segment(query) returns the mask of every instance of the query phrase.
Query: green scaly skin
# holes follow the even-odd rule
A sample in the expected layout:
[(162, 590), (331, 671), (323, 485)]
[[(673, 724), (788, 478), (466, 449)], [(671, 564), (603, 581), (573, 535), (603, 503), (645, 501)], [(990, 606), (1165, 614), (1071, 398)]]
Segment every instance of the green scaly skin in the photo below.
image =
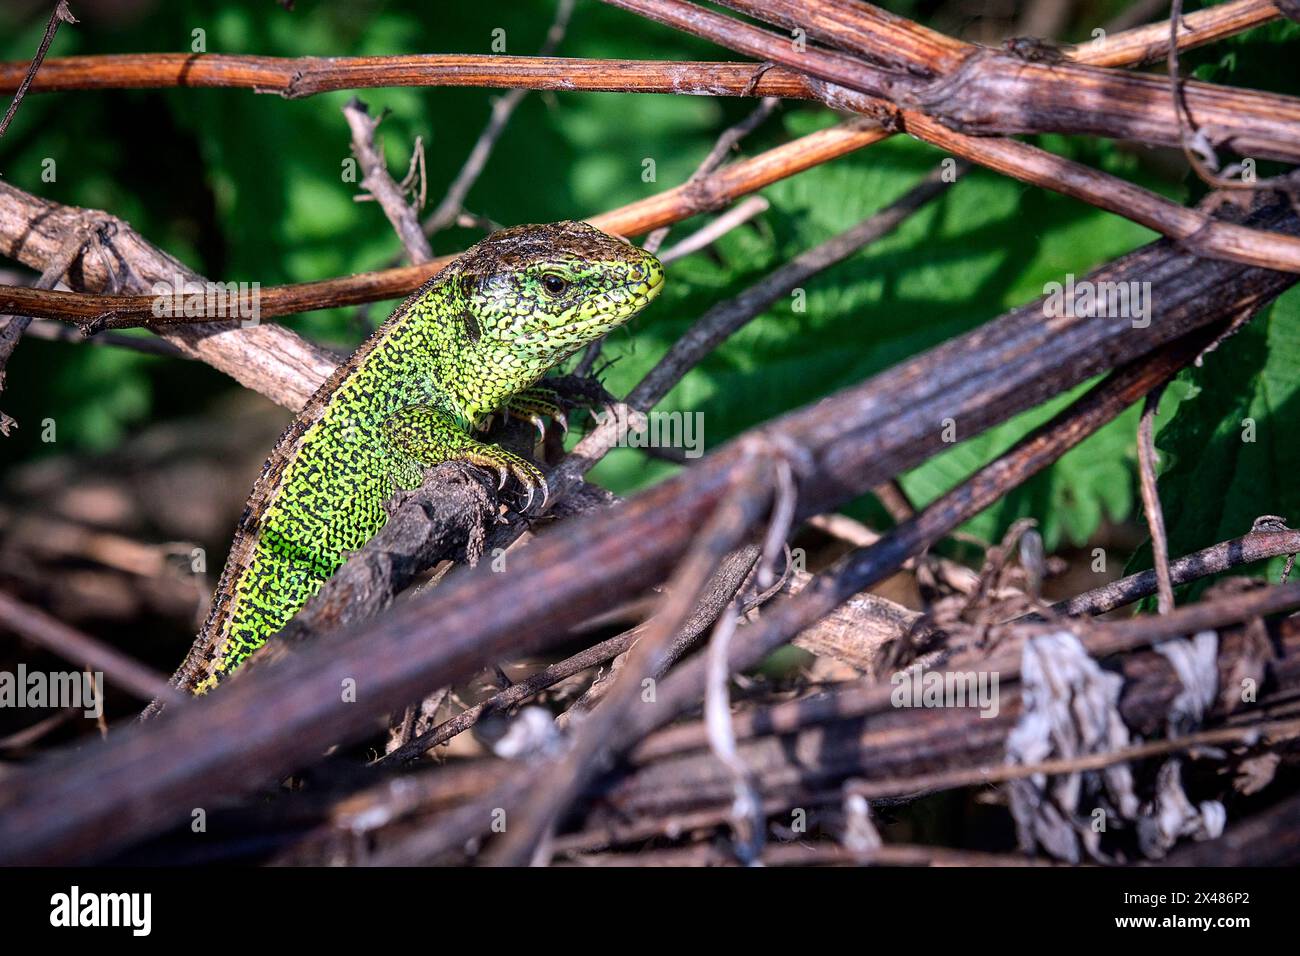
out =
[(198, 695), (209, 691), (282, 628), (333, 573), (385, 524), (384, 502), (397, 490), (419, 487), (426, 468), (454, 458), (489, 467), (521, 483), (531, 505), (536, 491), (545, 499), (545, 480), (534, 464), (502, 448), (476, 440), (474, 431), (491, 413), (504, 409), (535, 420), (559, 412), (552, 392), (534, 387), (547, 371), (580, 348), (632, 318), (659, 293), (665, 276), (656, 257), (581, 222), (563, 222), (503, 229), (478, 243), (418, 290), (322, 386), (277, 443), (249, 499), (203, 630), (171, 682)]

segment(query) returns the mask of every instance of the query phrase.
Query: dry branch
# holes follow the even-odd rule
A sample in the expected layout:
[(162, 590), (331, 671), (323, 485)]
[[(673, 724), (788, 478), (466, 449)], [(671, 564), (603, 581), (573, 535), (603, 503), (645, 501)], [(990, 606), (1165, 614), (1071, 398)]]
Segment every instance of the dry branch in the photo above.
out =
[(352, 151), (363, 172), (360, 183), (379, 204), (398, 236), (412, 264), (426, 263), (433, 258), (431, 246), (421, 229), (415, 208), (407, 202), (405, 194), (388, 172), (386, 161), (381, 148), (375, 143), (375, 133), (383, 117), (371, 117), (365, 103), (353, 96), (342, 110), (352, 134)]
[[(1267, 0), (1234, 0), (1184, 15), (1179, 38), (1179, 48), (1185, 50), (1209, 44), (1279, 18), (1280, 14), (1275, 4)], [(1080, 45), (1067, 53), (1071, 60), (1095, 66), (1138, 66), (1162, 60), (1169, 50), (1169, 30), (1167, 22), (1160, 22), (1102, 37)]]
[[(146, 292), (159, 282), (172, 286), (178, 281), (200, 281), (200, 277), (181, 262), (147, 242), (122, 221), (109, 214), (48, 202), (0, 181), (0, 252), (35, 269), (43, 269), (57, 254), (68, 236), (88, 228), (100, 232), (99, 254), (84, 256), (65, 280), (71, 286), (96, 291)], [(161, 336), (187, 356), (197, 358), (282, 405), (297, 410), (338, 365), (338, 356), (310, 344), (285, 327), (268, 323), (246, 328), (227, 321), (173, 327), (160, 331)], [(0, 301), (7, 301), (22, 290), (0, 289)], [(12, 310), (30, 316), (31, 312), (20, 308)]]
[(71, 13), (65, 0), (59, 0), (49, 20), (44, 34), (33, 59), (14, 88), (14, 95), (7, 110), (0, 122), (0, 138), (5, 134), (21, 102), (38, 72), (61, 23), (76, 24), (77, 20)]
[[(1170, 576), (1175, 586), (1262, 560), (1300, 552), (1300, 530), (1253, 530), (1244, 536), (1214, 545), (1173, 561), (1170, 566)], [(1065, 616), (1095, 615), (1105, 613), (1156, 593), (1158, 585), (1155, 569), (1135, 574), (1054, 604), (1053, 610)]]

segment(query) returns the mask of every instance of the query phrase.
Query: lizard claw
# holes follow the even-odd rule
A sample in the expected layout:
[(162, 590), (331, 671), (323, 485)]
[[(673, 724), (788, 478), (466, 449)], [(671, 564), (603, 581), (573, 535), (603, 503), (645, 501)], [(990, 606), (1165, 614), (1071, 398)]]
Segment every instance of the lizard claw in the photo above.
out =
[(527, 492), (527, 498), (520, 511), (526, 514), (532, 510), (534, 499), (540, 491), (540, 500), (539, 510), (544, 507), (549, 499), (549, 485), (542, 473), (530, 465), (528, 473), (515, 472), (515, 477)]
[(527, 513), (540, 490), (543, 507), (549, 498), (549, 488), (542, 471), (530, 461), (504, 448), (494, 445), (478, 445), (459, 453), (457, 457), (470, 463), (489, 469), (497, 475), (497, 490), (501, 491), (512, 478), (520, 487), (520, 492), (527, 491), (527, 499), (521, 510)]

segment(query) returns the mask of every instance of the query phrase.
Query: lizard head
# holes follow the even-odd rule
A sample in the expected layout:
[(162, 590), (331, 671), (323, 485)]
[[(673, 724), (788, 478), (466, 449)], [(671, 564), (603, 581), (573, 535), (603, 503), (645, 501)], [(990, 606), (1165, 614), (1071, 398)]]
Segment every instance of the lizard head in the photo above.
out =
[(463, 299), (462, 318), (475, 351), (498, 367), (517, 368), (528, 378), (538, 377), (570, 354), (629, 320), (658, 295), (664, 283), (664, 268), (655, 256), (583, 222), (566, 221), (551, 224), (518, 226), (496, 232), (469, 249), (455, 264)]

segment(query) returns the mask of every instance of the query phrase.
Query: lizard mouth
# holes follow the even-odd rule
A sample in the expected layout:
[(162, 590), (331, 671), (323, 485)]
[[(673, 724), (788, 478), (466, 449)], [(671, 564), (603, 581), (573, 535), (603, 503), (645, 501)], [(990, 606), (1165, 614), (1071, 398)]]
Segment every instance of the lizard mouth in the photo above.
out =
[(621, 301), (615, 304), (625, 309), (630, 309), (632, 315), (638, 312), (656, 298), (664, 286), (665, 278), (664, 268), (658, 259), (649, 253), (643, 253), (641, 262), (630, 267), (626, 277), (626, 284), (622, 290)]

